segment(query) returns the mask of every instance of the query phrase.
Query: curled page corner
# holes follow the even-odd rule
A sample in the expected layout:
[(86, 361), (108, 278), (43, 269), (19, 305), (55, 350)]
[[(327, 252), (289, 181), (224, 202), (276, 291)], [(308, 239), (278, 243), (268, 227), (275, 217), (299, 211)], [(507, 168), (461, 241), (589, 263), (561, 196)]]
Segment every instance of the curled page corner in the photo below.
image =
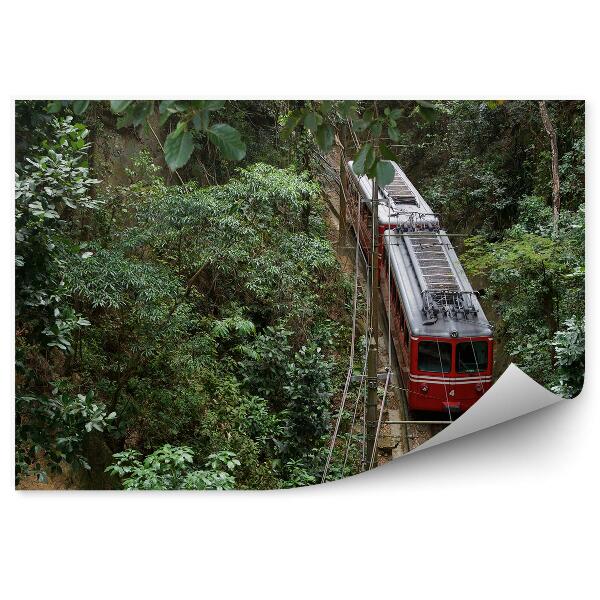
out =
[(411, 453), (417, 452), (476, 432), (513, 419), (523, 415), (551, 405), (563, 399), (537, 383), (512, 362), (491, 388), (468, 410), (462, 416), (426, 442), (413, 449)]

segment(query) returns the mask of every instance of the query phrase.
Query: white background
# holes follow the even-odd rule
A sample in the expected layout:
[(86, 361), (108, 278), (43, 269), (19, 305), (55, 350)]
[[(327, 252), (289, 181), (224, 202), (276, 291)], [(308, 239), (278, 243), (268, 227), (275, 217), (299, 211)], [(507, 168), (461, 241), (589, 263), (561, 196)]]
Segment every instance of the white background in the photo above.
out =
[[(82, 2), (29, 2), (5, 8), (1, 35), (4, 91), (2, 123), (2, 343), (3, 434), (0, 588), (5, 597), (56, 598), (310, 597), (587, 598), (597, 591), (592, 585), (598, 556), (598, 347), (598, 300), (597, 185), (598, 109), (598, 33), (590, 2), (414, 2), (407, 6), (401, 2), (225, 2), (221, 3), (100, 1), (84, 9)], [(372, 473), (330, 485), (284, 492), (135, 494), (83, 492), (51, 493), (16, 493), (13, 489), (13, 335), (13, 100), (25, 97), (87, 98), (202, 97), (571, 98), (587, 99), (588, 339), (586, 389), (580, 398), (397, 462)]]

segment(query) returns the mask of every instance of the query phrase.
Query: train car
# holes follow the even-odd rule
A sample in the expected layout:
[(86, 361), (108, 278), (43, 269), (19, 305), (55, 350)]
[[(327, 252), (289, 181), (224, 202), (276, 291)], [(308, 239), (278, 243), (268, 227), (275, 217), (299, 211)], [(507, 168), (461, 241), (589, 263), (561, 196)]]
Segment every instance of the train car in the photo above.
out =
[[(462, 412), (471, 407), (492, 384), (493, 355), (493, 339), (491, 327), (469, 282), (446, 232), (440, 229), (439, 220), (397, 164), (393, 163), (395, 170), (395, 180), (388, 186), (379, 189), (378, 210), (380, 237), (379, 253), (381, 293), (390, 322), (393, 343), (400, 363), (400, 375), (410, 409), (440, 412)], [(348, 162), (349, 190), (352, 194), (347, 207), (365, 254), (371, 243), (369, 223), (371, 207), (372, 182), (366, 177), (355, 177)]]
[[(378, 187), (378, 218), (380, 239), (379, 252), (380, 258), (383, 251), (383, 241), (382, 234), (386, 229), (402, 227), (410, 220), (414, 227), (425, 230), (432, 230), (439, 226), (438, 218), (432, 211), (397, 164), (393, 163), (395, 170), (395, 176), (393, 182), (383, 188)], [(371, 210), (372, 182), (367, 176), (358, 177), (352, 169), (353, 161), (348, 161), (345, 175), (347, 199), (347, 210), (365, 256), (369, 257), (369, 251), (371, 244), (371, 228), (369, 223)]]

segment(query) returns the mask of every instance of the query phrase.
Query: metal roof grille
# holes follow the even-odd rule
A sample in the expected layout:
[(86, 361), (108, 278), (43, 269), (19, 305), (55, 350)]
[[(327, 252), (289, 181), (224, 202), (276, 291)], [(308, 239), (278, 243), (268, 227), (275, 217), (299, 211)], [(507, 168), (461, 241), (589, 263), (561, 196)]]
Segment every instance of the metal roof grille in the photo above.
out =
[(428, 319), (434, 321), (440, 312), (455, 318), (461, 315), (477, 314), (472, 299), (473, 292), (462, 290), (453, 266), (444, 241), (440, 235), (404, 234), (403, 238), (421, 289), (423, 304), (423, 311)]
[(441, 243), (438, 236), (420, 236), (408, 236), (407, 241), (411, 244), (412, 250), (416, 258), (416, 263), (426, 284), (426, 289), (433, 291), (436, 290), (459, 291), (459, 286), (444, 247)]
[(404, 179), (398, 171), (396, 171), (392, 182), (384, 187), (384, 190), (391, 199), (396, 203), (409, 203), (416, 204), (417, 201), (413, 193)]

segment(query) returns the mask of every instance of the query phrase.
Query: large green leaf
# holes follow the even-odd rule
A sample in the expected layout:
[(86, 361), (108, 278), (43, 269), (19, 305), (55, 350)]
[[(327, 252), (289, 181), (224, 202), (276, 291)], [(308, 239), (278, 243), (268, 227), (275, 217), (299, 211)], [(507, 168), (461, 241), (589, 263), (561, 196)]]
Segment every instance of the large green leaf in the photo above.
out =
[(372, 144), (367, 142), (360, 150), (354, 161), (353, 165), (353, 169), (356, 175), (360, 176), (365, 174), (365, 173), (368, 168), (369, 159), (369, 154), (372, 154)]
[(210, 127), (207, 132), (209, 140), (218, 148), (226, 159), (238, 161), (244, 158), (246, 153), (246, 145), (241, 139), (240, 133), (235, 129), (229, 125), (222, 123), (218, 123)]
[(197, 100), (190, 103), (194, 109), (199, 109), (209, 111), (216, 111), (220, 110), (224, 107), (225, 103), (223, 100)]
[(398, 158), (397, 157), (391, 149), (384, 143), (380, 143), (379, 146), (379, 150), (382, 157), (383, 158), (387, 160), (398, 162)]
[(356, 113), (357, 105), (356, 101), (352, 100), (344, 100), (338, 104), (338, 109), (342, 117), (346, 118), (350, 118), (355, 117)]
[(121, 113), (127, 109), (128, 107), (132, 102), (132, 100), (112, 100), (110, 101), (111, 109), (112, 111), (116, 113)]
[(174, 109), (176, 101), (174, 100), (161, 100), (159, 103), (159, 112), (161, 113), (167, 110), (173, 109), (176, 113), (175, 107)]
[(380, 137), (382, 130), (382, 125), (381, 121), (373, 121), (370, 126), (371, 134), (372, 132), (373, 137), (377, 138)]
[(206, 132), (209, 126), (210, 120), (210, 112), (206, 110), (199, 110), (193, 115), (192, 122), (197, 131), (202, 131)]
[(377, 182), (379, 186), (383, 186), (387, 185), (393, 181), (395, 172), (394, 168), (390, 161), (386, 160), (378, 160), (376, 167), (376, 174)]
[(400, 142), (401, 138), (401, 136), (399, 130), (395, 127), (388, 127), (388, 134), (391, 140), (396, 143)]
[(282, 139), (287, 139), (293, 130), (297, 127), (300, 122), (302, 118), (302, 113), (298, 110), (290, 112), (286, 119), (281, 132)]
[(334, 102), (329, 100), (323, 100), (318, 107), (318, 108), (321, 113), (321, 114), (326, 115), (330, 112), (333, 106)]
[(48, 103), (47, 108), (47, 112), (52, 114), (57, 113), (61, 110), (63, 106), (63, 102), (59, 100), (55, 100)]
[(361, 133), (366, 130), (369, 124), (367, 121), (359, 118), (354, 118), (356, 119), (352, 119), (352, 127), (356, 133)]
[(170, 169), (175, 170), (181, 167), (187, 163), (190, 157), (194, 147), (193, 137), (191, 133), (187, 131), (184, 124), (180, 123), (175, 130), (168, 135), (165, 141), (164, 148), (165, 159)]
[(80, 115), (84, 113), (87, 109), (89, 105), (90, 101), (88, 100), (77, 100), (73, 102), (73, 111), (76, 115)]
[(312, 132), (315, 133), (318, 127), (322, 122), (322, 116), (314, 111), (309, 111), (306, 115), (304, 119), (304, 126)]
[(420, 113), (426, 121), (433, 121), (437, 116), (437, 110), (435, 105), (428, 101), (417, 100), (419, 114)]
[(334, 135), (333, 131), (329, 125), (323, 124), (317, 129), (316, 136), (316, 140), (319, 147), (323, 152), (328, 152), (331, 148), (334, 142)]
[(132, 111), (132, 122), (135, 127), (141, 125), (145, 122), (152, 111), (153, 105), (153, 101), (138, 101)]

